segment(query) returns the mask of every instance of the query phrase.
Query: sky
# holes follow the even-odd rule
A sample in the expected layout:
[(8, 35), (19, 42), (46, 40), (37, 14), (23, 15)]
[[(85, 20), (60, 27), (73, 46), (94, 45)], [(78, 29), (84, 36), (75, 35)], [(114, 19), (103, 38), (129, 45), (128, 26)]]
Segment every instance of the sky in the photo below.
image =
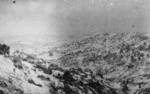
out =
[(58, 36), (65, 35), (70, 35), (91, 34), (95, 34), (103, 32), (150, 32), (150, 0), (0, 0), (0, 36), (17, 35), (60, 35)]

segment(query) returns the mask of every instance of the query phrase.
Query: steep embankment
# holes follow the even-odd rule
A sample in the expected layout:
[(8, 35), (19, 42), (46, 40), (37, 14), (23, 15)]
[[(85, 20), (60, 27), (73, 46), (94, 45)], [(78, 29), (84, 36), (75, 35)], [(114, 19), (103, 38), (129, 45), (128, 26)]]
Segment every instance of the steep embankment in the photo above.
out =
[(12, 59), (14, 60), (14, 58), (10, 57), (12, 58), (8, 57), (0, 56), (0, 92), (1, 92), (0, 94), (49, 94), (49, 89), (45, 82), (39, 78), (38, 79), (38, 75), (45, 75), (37, 69), (31, 64), (27, 62), (23, 61), (20, 62), (18, 61), (13, 62)]

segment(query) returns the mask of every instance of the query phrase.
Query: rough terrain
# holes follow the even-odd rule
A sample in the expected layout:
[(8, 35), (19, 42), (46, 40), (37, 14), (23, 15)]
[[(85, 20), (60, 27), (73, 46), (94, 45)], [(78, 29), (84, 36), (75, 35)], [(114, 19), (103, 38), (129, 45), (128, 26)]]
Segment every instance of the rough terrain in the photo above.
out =
[(150, 72), (149, 74), (150, 68), (150, 39), (147, 34), (139, 33), (107, 33), (85, 37), (81, 39), (72, 42), (64, 43), (58, 47), (56, 47), (50, 50), (45, 51), (44, 49), (38, 53), (27, 53), (24, 49), (24, 51), (17, 50), (7, 56), (5, 55), (0, 55), (0, 94), (150, 94)]

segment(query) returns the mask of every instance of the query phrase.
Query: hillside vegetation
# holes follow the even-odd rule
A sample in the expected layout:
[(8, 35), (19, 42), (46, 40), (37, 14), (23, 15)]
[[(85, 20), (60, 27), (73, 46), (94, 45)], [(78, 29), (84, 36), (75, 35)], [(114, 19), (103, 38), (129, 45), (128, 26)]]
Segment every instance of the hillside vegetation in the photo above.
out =
[[(87, 38), (63, 45), (61, 50), (58, 50), (62, 53), (62, 57), (58, 60), (60, 60), (62, 66), (67, 67), (77, 67), (82, 69), (85, 70), (89, 69), (90, 70), (96, 75), (100, 75), (105, 79), (111, 83), (114, 88), (123, 88), (122, 84), (126, 81), (129, 83), (126, 85), (128, 88), (128, 93), (131, 94), (137, 89), (149, 85), (149, 81), (150, 73), (149, 75), (150, 68), (149, 63), (150, 65), (150, 41), (149, 36), (143, 33), (114, 33), (108, 34), (110, 33), (104, 33), (106, 34), (95, 35), (97, 36), (92, 36)], [(140, 93), (140, 94), (144, 94), (145, 93)]]

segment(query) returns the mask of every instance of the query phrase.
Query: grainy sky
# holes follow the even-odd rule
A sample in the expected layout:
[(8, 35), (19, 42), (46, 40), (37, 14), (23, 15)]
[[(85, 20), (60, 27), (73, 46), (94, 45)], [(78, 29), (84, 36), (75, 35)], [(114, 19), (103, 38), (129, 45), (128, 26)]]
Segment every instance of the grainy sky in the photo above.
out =
[(93, 33), (108, 32), (131, 32), (135, 31), (140, 32), (150, 32), (150, 0), (14, 0), (0, 0), (0, 36), (13, 35), (40, 35), (44, 34), (57, 35), (64, 35), (75, 34), (90, 33), (95, 34)]

